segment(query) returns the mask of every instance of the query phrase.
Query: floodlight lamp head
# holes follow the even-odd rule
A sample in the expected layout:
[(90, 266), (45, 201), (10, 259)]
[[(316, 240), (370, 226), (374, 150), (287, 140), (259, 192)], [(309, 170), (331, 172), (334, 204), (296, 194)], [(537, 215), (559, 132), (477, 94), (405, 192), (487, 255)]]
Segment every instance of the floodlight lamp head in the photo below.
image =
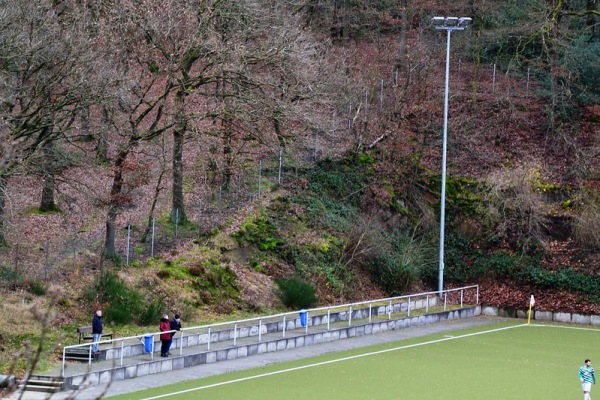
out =
[(458, 25), (462, 27), (465, 27), (472, 24), (472, 18), (468, 17), (460, 17), (458, 21)]
[(433, 17), (431, 20), (432, 25), (436, 26), (440, 26), (444, 25), (445, 19), (444, 17)]
[(459, 19), (456, 17), (448, 17), (446, 18), (445, 19), (445, 26), (451, 27), (459, 25), (458, 24)]

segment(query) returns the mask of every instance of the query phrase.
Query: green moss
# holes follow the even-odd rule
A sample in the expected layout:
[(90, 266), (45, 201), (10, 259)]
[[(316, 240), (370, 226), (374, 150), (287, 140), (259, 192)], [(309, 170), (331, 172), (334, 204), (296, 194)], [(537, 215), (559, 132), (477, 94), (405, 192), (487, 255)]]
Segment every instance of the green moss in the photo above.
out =
[(563, 209), (567, 210), (572, 208), (573, 206), (573, 201), (572, 199), (568, 199), (560, 203), (560, 205)]
[(362, 164), (373, 164), (375, 161), (373, 157), (371, 155), (367, 154), (360, 154), (357, 159), (358, 162)]
[(52, 205), (50, 209), (45, 211), (40, 210), (40, 208), (36, 207), (32, 207), (26, 210), (25, 209), (25, 214), (30, 215), (49, 215), (53, 214), (62, 213), (61, 212), (60, 208), (56, 205)]
[(256, 272), (263, 274), (266, 273), (266, 270), (260, 261), (257, 259), (252, 258), (252, 259), (249, 260), (249, 264), (252, 269)]
[(193, 177), (191, 176), (187, 176), (185, 177), (184, 178), (183, 187), (182, 189), (184, 194), (188, 194), (193, 193), (196, 188), (196, 183)]
[(153, 257), (155, 258), (150, 259), (147, 261), (147, 265), (148, 267), (152, 267), (156, 265), (157, 263), (162, 262), (162, 257), (158, 256)]
[(194, 273), (197, 277), (194, 285), (197, 291), (200, 304), (218, 304), (226, 300), (232, 300), (238, 303), (242, 303), (239, 287), (237, 285), (237, 276), (233, 270), (227, 265), (223, 265), (219, 262), (215, 260), (208, 260), (199, 265), (194, 266)]
[(158, 271), (158, 275), (163, 278), (167, 278), (179, 280), (184, 280), (190, 277), (189, 271), (186, 266), (179, 263), (186, 260), (169, 260), (164, 263), (160, 266)]
[(315, 251), (317, 251), (324, 254), (330, 251), (331, 246), (328, 240), (324, 239), (320, 239), (313, 243), (311, 247)]
[(248, 217), (240, 226), (238, 231), (233, 233), (232, 236), (238, 239), (238, 240), (242, 246), (249, 243), (254, 244), (261, 250), (266, 251), (273, 250), (283, 243), (283, 241), (277, 234), (277, 229), (270, 220), (266, 218), (263, 210), (256, 216)]
[[(473, 217), (477, 216), (481, 208), (482, 200), (481, 191), (484, 190), (483, 185), (475, 179), (457, 176), (446, 176), (446, 205), (449, 210), (459, 210), (463, 216)], [(438, 176), (431, 178), (429, 186), (433, 192), (439, 194), (441, 183)]]

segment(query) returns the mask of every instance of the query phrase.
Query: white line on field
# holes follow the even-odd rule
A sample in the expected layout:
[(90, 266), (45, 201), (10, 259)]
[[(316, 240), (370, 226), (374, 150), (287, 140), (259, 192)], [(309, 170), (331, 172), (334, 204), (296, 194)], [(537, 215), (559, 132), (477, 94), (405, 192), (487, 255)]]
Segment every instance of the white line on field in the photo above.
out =
[(291, 372), (325, 365), (354, 359), (406, 349), (458, 339), (506, 330), (526, 326), (527, 324), (516, 325), (457, 336), (447, 337), (440, 339), (398, 347), (362, 354), (311, 364), (263, 374), (221, 382), (171, 393), (145, 398), (140, 400), (151, 400), (160, 399), (192, 392), (245, 381)]
[(555, 328), (570, 329), (574, 330), (593, 331), (600, 332), (600, 329), (591, 328), (579, 327), (564, 325), (553, 325), (547, 324), (549, 325), (543, 324), (531, 324), (532, 327), (544, 327)]

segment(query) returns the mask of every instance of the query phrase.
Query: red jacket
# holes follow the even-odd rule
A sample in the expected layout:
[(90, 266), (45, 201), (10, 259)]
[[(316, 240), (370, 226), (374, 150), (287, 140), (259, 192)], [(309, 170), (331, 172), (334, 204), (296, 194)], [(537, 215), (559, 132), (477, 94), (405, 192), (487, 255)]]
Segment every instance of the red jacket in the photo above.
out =
[[(170, 324), (168, 319), (161, 318), (159, 328), (161, 332), (168, 331), (170, 330)], [(171, 336), (170, 333), (165, 333), (160, 335), (160, 340), (170, 340)]]

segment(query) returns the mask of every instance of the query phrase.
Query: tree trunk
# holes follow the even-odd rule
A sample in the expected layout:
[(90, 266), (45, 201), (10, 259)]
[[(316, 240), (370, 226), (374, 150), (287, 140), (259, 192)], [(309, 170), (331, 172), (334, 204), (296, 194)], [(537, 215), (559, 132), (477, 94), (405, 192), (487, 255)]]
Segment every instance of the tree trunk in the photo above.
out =
[(115, 224), (117, 213), (116, 209), (111, 205), (107, 214), (105, 244), (104, 248), (103, 257), (107, 259), (116, 259), (116, 249), (115, 245), (116, 229)]
[(181, 62), (180, 67), (181, 79), (179, 83), (179, 87), (174, 96), (175, 122), (173, 137), (174, 141), (173, 147), (172, 208), (170, 218), (171, 222), (176, 223), (186, 223), (187, 221), (185, 210), (183, 190), (183, 151), (185, 135), (187, 130), (187, 121), (185, 113), (185, 99), (190, 83), (189, 72), (193, 65), (200, 57), (200, 52), (195, 48), (191, 48), (185, 54)]
[(52, 141), (44, 142), (42, 149), (44, 169), (44, 183), (41, 196), (41, 201), (39, 209), (42, 212), (52, 212), (57, 210), (57, 207), (54, 201), (55, 187), (55, 174), (54, 147)]
[(164, 169), (159, 175), (155, 189), (155, 191), (152, 202), (150, 210), (148, 217), (148, 223), (146, 228), (140, 239), (140, 243), (145, 243), (150, 232), (152, 228), (152, 224), (154, 213), (158, 199), (161, 189), (162, 181), (165, 173)]
[(587, 12), (587, 17), (586, 24), (588, 28), (591, 32), (593, 36), (596, 32), (596, 13), (599, 2), (596, 0), (587, 0), (586, 8), (588, 13)]
[(122, 202), (121, 196), (123, 185), (123, 171), (124, 163), (130, 151), (130, 146), (118, 152), (114, 166), (113, 183), (111, 189), (109, 207), (106, 220), (106, 233), (104, 251), (104, 257), (110, 259), (116, 259), (116, 254), (115, 240), (116, 234), (116, 218)]
[(107, 135), (109, 127), (110, 121), (108, 110), (104, 106), (102, 109), (101, 125), (101, 129), (99, 129), (97, 140), (96, 157), (96, 161), (100, 164), (106, 163), (108, 160), (108, 152)]
[[(222, 186), (223, 190), (229, 190), (232, 178), (233, 152), (232, 146), (233, 138), (233, 134), (230, 123), (231, 119), (228, 115), (228, 111), (227, 111), (222, 115), (221, 124), (221, 137), (223, 148), (223, 155), (224, 163), (223, 161)], [(225, 79), (222, 79), (216, 83), (216, 92), (220, 97), (220, 99), (223, 103), (224, 109), (229, 111), (229, 107), (226, 94), (226, 83)]]
[(89, 106), (83, 106), (81, 113), (81, 140), (85, 142), (89, 142), (93, 140), (93, 136), (90, 129), (90, 110)]
[(344, 0), (344, 4), (343, 7), (344, 9), (342, 19), (343, 17), (342, 28), (342, 39), (344, 39), (345, 46), (349, 44), (350, 34), (350, 24), (349, 22), (350, 18), (349, 16), (350, 12), (350, 8), (348, 2), (348, 0)]
[(172, 195), (172, 209), (170, 219), (172, 223), (184, 223), (187, 221), (184, 204), (183, 185), (183, 153), (184, 139), (186, 128), (186, 124), (184, 104), (184, 99), (185, 93), (183, 88), (177, 91), (174, 99), (175, 115), (176, 120), (173, 135), (174, 142), (173, 149), (173, 172)]
[(279, 145), (279, 147), (285, 151), (286, 145), (286, 140), (281, 131), (281, 126), (279, 118), (275, 117), (274, 119), (273, 117), (273, 125), (274, 129)]
[(232, 142), (232, 132), (228, 123), (224, 121), (223, 146), (224, 163), (223, 180), (223, 189), (229, 190), (232, 178), (233, 155)]
[(41, 201), (39, 210), (42, 212), (52, 212), (57, 210), (57, 207), (54, 201), (55, 182), (55, 178), (54, 173), (51, 171), (46, 174), (44, 181), (44, 185), (42, 190)]
[[(398, 114), (401, 113), (403, 105), (406, 103), (402, 100), (406, 100), (411, 84), (411, 68), (409, 62), (409, 56), (408, 52), (407, 39), (409, 35), (409, 11), (408, 0), (400, 0), (401, 12), (401, 21), (399, 43), (399, 49), (394, 80), (398, 88), (402, 87), (402, 91), (399, 95), (399, 101), (394, 101), (394, 113)], [(404, 78), (404, 86), (399, 82)]]
[(5, 204), (7, 191), (8, 179), (6, 175), (0, 175), (0, 247), (7, 247), (7, 242), (5, 236)]
[(401, 26), (399, 40), (399, 56), (397, 66), (398, 69), (405, 67), (408, 72), (407, 63), (407, 47), (408, 25), (408, 0), (401, 0), (400, 5), (402, 9)]

